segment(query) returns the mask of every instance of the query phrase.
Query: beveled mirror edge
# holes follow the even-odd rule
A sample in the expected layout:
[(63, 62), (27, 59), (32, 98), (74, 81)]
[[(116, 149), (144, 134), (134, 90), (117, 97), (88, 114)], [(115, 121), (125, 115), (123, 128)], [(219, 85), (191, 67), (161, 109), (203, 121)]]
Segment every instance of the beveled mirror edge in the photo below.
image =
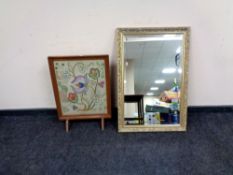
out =
[[(118, 28), (117, 31), (117, 41), (116, 39), (117, 45), (117, 81), (118, 79), (117, 88), (117, 94), (118, 116), (118, 132), (156, 132), (183, 131), (187, 131), (187, 103), (188, 95), (187, 91), (188, 85), (188, 76), (189, 54), (189, 47), (190, 27), (144, 27), (142, 28)], [(124, 94), (124, 79), (124, 46), (123, 39), (124, 35), (129, 34), (139, 34), (162, 33), (169, 33), (179, 33), (184, 34), (183, 51), (183, 55), (182, 68), (183, 72), (181, 82), (181, 88), (182, 94), (181, 92), (180, 115), (180, 124), (176, 125), (167, 125), (149, 126), (128, 126), (124, 125)]]

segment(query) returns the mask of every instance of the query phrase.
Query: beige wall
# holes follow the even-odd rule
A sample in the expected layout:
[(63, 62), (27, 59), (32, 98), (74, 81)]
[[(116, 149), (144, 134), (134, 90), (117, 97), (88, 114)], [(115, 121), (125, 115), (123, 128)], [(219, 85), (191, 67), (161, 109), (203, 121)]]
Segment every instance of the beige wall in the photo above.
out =
[[(118, 27), (137, 27), (191, 26), (190, 70), (189, 79), (189, 92), (188, 105), (233, 105), (233, 83), (232, 79), (233, 71), (232, 67), (233, 63), (232, 40), (233, 42), (233, 1), (227, 0), (218, 1), (208, 0), (148, 0), (144, 1), (138, 0), (51, 0), (1, 0), (0, 13), (0, 109), (39, 108), (46, 108), (55, 107), (53, 93), (49, 75), (47, 60), (47, 56), (52, 55), (74, 55), (97, 54), (110, 54), (112, 72), (115, 72), (116, 58), (115, 29)], [(115, 98), (116, 86), (116, 77), (114, 73), (112, 77), (113, 86), (112, 90)], [(115, 105), (115, 99), (113, 101)]]

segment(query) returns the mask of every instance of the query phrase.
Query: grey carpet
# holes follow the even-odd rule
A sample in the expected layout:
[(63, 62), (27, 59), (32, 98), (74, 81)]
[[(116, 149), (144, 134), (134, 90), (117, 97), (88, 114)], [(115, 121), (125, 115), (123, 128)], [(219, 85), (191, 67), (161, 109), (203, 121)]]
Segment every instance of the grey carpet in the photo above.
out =
[(189, 114), (188, 125), (188, 131), (180, 133), (175, 132), (171, 133), (127, 133), (121, 134), (116, 131), (116, 123), (114, 120), (106, 122), (106, 127), (104, 131), (100, 130), (98, 121), (85, 121), (73, 122), (70, 133), (65, 133), (64, 128), (64, 123), (57, 120), (55, 115), (40, 114), (32, 116), (4, 116), (0, 117), (0, 174), (9, 175), (13, 174), (18, 175), (22, 175), (26, 174), (33, 175), (44, 175), (48, 174), (53, 175), (73, 174), (92, 175), (195, 175), (233, 175), (233, 113), (228, 112), (222, 113), (210, 113), (193, 113)]

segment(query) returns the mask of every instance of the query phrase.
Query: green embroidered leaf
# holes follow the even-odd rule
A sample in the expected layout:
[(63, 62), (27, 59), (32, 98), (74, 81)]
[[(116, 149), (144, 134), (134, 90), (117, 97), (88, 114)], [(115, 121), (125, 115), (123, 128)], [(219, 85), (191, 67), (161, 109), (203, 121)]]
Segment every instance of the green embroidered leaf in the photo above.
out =
[(69, 112), (69, 108), (65, 106), (63, 106), (62, 109), (63, 112), (65, 113)]

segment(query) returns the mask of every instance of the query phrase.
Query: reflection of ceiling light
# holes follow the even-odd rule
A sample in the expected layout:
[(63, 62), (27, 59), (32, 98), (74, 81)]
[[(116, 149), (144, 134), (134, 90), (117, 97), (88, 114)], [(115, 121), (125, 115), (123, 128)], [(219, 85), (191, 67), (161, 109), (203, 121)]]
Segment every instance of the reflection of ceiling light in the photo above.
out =
[(155, 83), (158, 84), (164, 84), (165, 82), (166, 81), (162, 79), (160, 80), (156, 80)]
[(169, 35), (157, 35), (141, 36), (126, 36), (128, 37), (124, 38), (124, 42), (138, 42), (153, 41), (164, 41), (169, 40), (167, 41), (172, 40), (182, 40), (183, 38), (183, 36), (181, 35), (167, 34)]
[(182, 35), (168, 34), (164, 34), (166, 35), (163, 35), (164, 40), (182, 40), (183, 36), (182, 38)]
[(160, 89), (157, 87), (151, 87), (150, 90), (154, 91)]
[(176, 37), (178, 35), (172, 34), (164, 34), (163, 37), (167, 38)]
[(124, 84), (128, 83), (126, 82), (128, 81), (124, 80)]
[(182, 69), (180, 67), (178, 70), (178, 73), (182, 74), (180, 73), (182, 73)]
[(162, 71), (162, 73), (169, 74), (177, 72), (176, 71), (176, 69), (174, 68), (164, 68)]
[(126, 60), (125, 65), (126, 66), (128, 66), (128, 62)]
[(178, 47), (176, 51), (177, 54), (181, 52), (181, 47)]
[(146, 93), (147, 96), (150, 96), (155, 95), (151, 92)]

